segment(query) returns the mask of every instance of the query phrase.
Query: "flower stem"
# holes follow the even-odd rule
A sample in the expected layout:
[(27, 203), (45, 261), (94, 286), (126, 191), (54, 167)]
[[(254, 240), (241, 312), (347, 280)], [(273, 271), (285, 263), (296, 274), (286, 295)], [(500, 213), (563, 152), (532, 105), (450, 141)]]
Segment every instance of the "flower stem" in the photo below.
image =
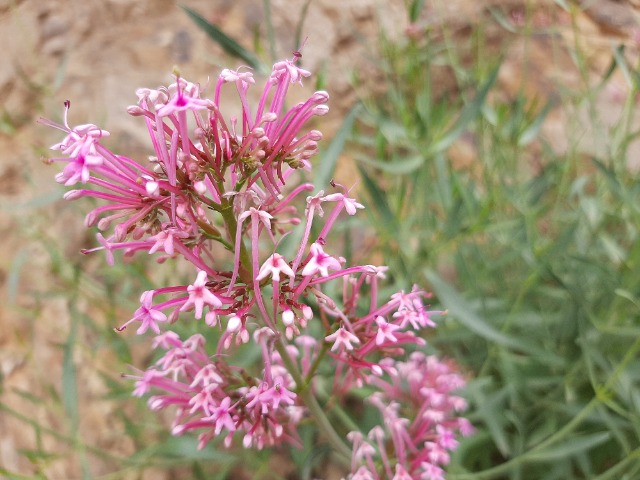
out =
[(298, 392), (302, 397), (304, 402), (307, 407), (320, 431), (326, 439), (333, 447), (337, 455), (338, 459), (346, 465), (350, 465), (351, 454), (351, 450), (337, 433), (311, 390), (305, 382), (297, 367), (289, 355), (281, 336), (275, 341), (275, 346), (282, 359), (284, 364), (296, 383), (299, 387)]

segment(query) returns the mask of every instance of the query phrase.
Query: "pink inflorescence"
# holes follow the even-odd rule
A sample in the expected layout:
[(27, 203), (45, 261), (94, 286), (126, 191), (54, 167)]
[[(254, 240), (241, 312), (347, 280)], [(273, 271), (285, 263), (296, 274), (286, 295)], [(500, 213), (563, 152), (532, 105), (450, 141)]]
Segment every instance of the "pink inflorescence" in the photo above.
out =
[[(284, 106), (287, 90), (310, 74), (295, 64), (299, 56), (275, 64), (254, 109), (247, 93), (255, 81), (249, 69), (223, 70), (214, 87), (213, 98), (203, 98), (200, 86), (178, 76), (168, 88), (137, 90), (138, 103), (127, 110), (145, 121), (154, 151), (146, 164), (110, 151), (100, 143), (109, 133), (91, 124), (70, 127), (67, 120), (69, 105), (66, 101), (64, 123), (40, 122), (67, 132), (63, 141), (51, 147), (63, 156), (50, 160), (67, 163), (56, 179), (67, 186), (81, 185), (64, 196), (68, 199), (92, 197), (103, 202), (86, 216), (86, 225), (98, 227), (98, 246), (83, 253), (104, 250), (111, 265), (118, 250), (129, 256), (140, 251), (157, 256), (158, 263), (181, 257), (193, 266), (193, 284), (165, 286), (142, 293), (138, 310), (116, 330), (135, 324), (139, 335), (151, 330), (155, 335), (153, 347), (163, 353), (153, 366), (135, 378), (135, 396), (153, 393), (148, 402), (152, 411), (171, 407), (176, 411), (172, 432), (176, 435), (198, 431), (200, 449), (215, 437), (230, 447), (238, 437), (245, 448), (301, 443), (296, 428), (302, 419), (319, 414), (312, 406), (317, 378), (327, 372), (322, 363), (331, 364), (332, 382), (322, 386), (332, 398), (343, 400), (357, 388), (375, 389), (367, 402), (380, 412), (382, 423), (365, 436), (359, 432), (344, 433), (353, 448), (351, 479), (439, 479), (457, 443), (454, 435), (471, 433), (470, 423), (456, 415), (465, 408), (465, 401), (451, 393), (465, 384), (453, 365), (419, 352), (408, 354), (405, 348), (425, 345), (418, 332), (436, 326), (432, 318), (444, 312), (430, 311), (423, 302), (430, 296), (417, 287), (380, 301), (378, 290), (387, 268), (369, 265), (351, 266), (327, 244), (331, 229), (343, 214), (354, 215), (363, 208), (342, 185), (331, 182), (332, 192), (307, 196), (304, 213), (297, 211), (298, 199), (315, 189), (310, 183), (290, 184), (297, 169), (310, 169), (309, 158), (316, 154), (321, 133), (306, 126), (313, 117), (327, 114), (328, 93), (320, 91), (288, 109)], [(184, 313), (219, 331), (217, 345), (208, 350), (203, 334), (182, 339), (170, 327)], [(252, 342), (260, 352), (264, 367), (255, 373), (233, 364), (237, 346)], [(236, 85), (241, 114), (227, 119), (221, 113), (221, 90), (226, 83)], [(288, 258), (278, 250), (281, 239), (300, 224), (300, 241)], [(220, 245), (230, 254), (220, 257)]]

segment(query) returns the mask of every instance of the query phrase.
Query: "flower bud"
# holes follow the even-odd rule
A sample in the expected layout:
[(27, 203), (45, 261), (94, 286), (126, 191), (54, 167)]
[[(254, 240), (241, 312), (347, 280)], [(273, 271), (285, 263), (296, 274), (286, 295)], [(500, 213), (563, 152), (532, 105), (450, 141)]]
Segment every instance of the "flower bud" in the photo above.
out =
[(271, 122), (275, 121), (278, 117), (276, 113), (272, 112), (266, 112), (261, 118), (259, 124)]
[(318, 116), (322, 116), (328, 113), (329, 109), (329, 107), (325, 105), (318, 105), (312, 109), (313, 113), (313, 114)]
[(193, 184), (195, 190), (198, 194), (203, 195), (207, 192), (207, 189), (206, 185), (204, 181), (198, 181)]
[(147, 193), (150, 197), (154, 197), (159, 195), (159, 183), (155, 181), (148, 181), (145, 185), (145, 189)]
[(234, 315), (229, 318), (227, 326), (227, 332), (232, 333), (236, 333), (240, 330), (241, 326), (241, 320), (239, 316)]
[(329, 99), (329, 94), (325, 91), (317, 91), (312, 95), (312, 100), (316, 103), (326, 103)]
[(127, 108), (127, 113), (133, 116), (140, 116), (144, 115), (145, 111), (140, 107), (137, 105), (132, 105), (128, 107)]
[(292, 310), (288, 309), (283, 311), (282, 315), (282, 319), (285, 326), (289, 326), (293, 324), (295, 319), (295, 316)]
[(316, 142), (321, 140), (323, 136), (321, 132), (317, 130), (310, 130), (307, 135), (310, 140), (316, 141)]
[(256, 127), (251, 131), (251, 135), (257, 138), (260, 138), (264, 136), (265, 135), (265, 131), (264, 129), (260, 127)]
[[(103, 231), (109, 228), (111, 221), (107, 218), (103, 218), (98, 221), (97, 226), (99, 230)], [(95, 224), (95, 220), (94, 218), (94, 223), (92, 223), (92, 225)]]
[(70, 190), (63, 195), (64, 200), (74, 200), (81, 197), (82, 195), (82, 191), (80, 190)]
[(217, 325), (218, 321), (216, 313), (213, 311), (209, 311), (205, 316), (205, 322), (208, 326), (213, 327)]
[(86, 215), (84, 223), (87, 228), (94, 226), (98, 218), (94, 211), (91, 211)]

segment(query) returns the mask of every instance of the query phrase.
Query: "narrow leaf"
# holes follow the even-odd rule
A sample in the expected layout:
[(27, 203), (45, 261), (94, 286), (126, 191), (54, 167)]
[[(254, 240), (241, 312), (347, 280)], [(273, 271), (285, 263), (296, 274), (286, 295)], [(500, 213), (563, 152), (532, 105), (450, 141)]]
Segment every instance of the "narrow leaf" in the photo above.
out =
[(554, 100), (549, 100), (531, 124), (523, 131), (518, 140), (518, 146), (525, 146), (529, 144), (537, 137), (542, 126), (551, 109), (554, 105)]
[(72, 431), (76, 431), (79, 420), (78, 408), (77, 377), (77, 372), (73, 357), (76, 341), (78, 319), (72, 307), (72, 318), (70, 331), (63, 349), (62, 394), (62, 399), (65, 410), (71, 420), (72, 426)]
[(236, 41), (224, 33), (215, 25), (209, 22), (196, 12), (185, 5), (179, 6), (187, 13), (197, 26), (203, 30), (210, 38), (221, 46), (227, 54), (245, 61), (250, 66), (260, 73), (266, 73), (267, 69), (263, 63), (251, 52), (243, 47)]
[(315, 178), (314, 183), (317, 189), (323, 189), (327, 187), (334, 174), (335, 169), (339, 158), (344, 149), (345, 142), (351, 133), (355, 119), (362, 109), (362, 105), (358, 103), (354, 105), (345, 117), (337, 133), (322, 156), (319, 164), (315, 172)]
[(611, 437), (610, 432), (602, 432), (593, 434), (576, 436), (562, 443), (553, 445), (548, 448), (530, 455), (530, 460), (550, 461), (562, 459), (576, 454), (583, 453), (591, 449), (608, 441)]
[(424, 0), (413, 0), (413, 1), (410, 7), (409, 13), (409, 17), (411, 22), (416, 22), (424, 6)]
[(370, 196), (376, 212), (378, 212), (381, 218), (381, 227), (386, 229), (385, 233), (387, 236), (390, 232), (394, 232), (397, 234), (399, 231), (399, 227), (397, 224), (397, 220), (390, 207), (385, 194), (381, 188), (377, 184), (366, 172), (362, 166), (358, 165), (358, 169), (363, 180), (364, 185)]
[(364, 155), (358, 155), (357, 160), (362, 163), (376, 168), (384, 172), (385, 172), (397, 175), (405, 175), (413, 172), (422, 166), (425, 162), (426, 158), (421, 154), (417, 154), (394, 161), (384, 161), (370, 158)]
[(457, 320), (467, 328), (488, 341), (504, 347), (542, 357), (551, 363), (562, 364), (562, 359), (555, 356), (550, 352), (541, 348), (508, 335), (498, 330), (479, 315), (468, 302), (452, 287), (448, 284), (436, 273), (429, 269), (424, 270), (425, 276), (432, 286), (434, 291), (442, 303), (456, 320)]
[(446, 150), (450, 146), (464, 133), (471, 121), (475, 119), (482, 110), (483, 105), (489, 92), (495, 83), (500, 67), (499, 63), (490, 74), (488, 79), (479, 91), (473, 101), (466, 105), (458, 118), (450, 129), (438, 141), (431, 145), (428, 153), (433, 154)]

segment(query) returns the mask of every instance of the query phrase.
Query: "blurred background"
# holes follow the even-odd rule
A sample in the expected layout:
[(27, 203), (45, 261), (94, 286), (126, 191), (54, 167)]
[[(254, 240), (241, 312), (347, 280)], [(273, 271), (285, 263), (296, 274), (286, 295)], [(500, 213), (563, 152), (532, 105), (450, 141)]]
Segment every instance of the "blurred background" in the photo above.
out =
[[(316, 158), (318, 188), (325, 188), (330, 177), (355, 189), (367, 212), (343, 231), (349, 260), (390, 265), (389, 292), (417, 283), (434, 292), (434, 305), (450, 312), (429, 339), (431, 349), (455, 360), (468, 375), (469, 416), (478, 433), (463, 442), (449, 469), (449, 479), (640, 479), (640, 274), (640, 200), (637, 102), (639, 85), (640, 8), (635, 1), (395, 0), (186, 0), (182, 2), (267, 65), (289, 56), (304, 43), (302, 65), (315, 75), (305, 82), (304, 93), (323, 88), (331, 94), (330, 112), (318, 126), (325, 135), (323, 154)], [(0, 0), (0, 477), (13, 479), (340, 478), (341, 474), (311, 442), (307, 450), (251, 453), (210, 448), (196, 453), (194, 438), (170, 438), (167, 421), (147, 411), (144, 401), (130, 397), (131, 385), (119, 375), (149, 364), (147, 339), (112, 331), (134, 312), (140, 292), (181, 271), (151, 270), (146, 259), (107, 267), (101, 254), (85, 257), (78, 251), (95, 245), (95, 233), (82, 226), (88, 206), (61, 201), (64, 190), (52, 179), (60, 168), (43, 163), (62, 133), (35, 123), (40, 116), (61, 122), (64, 100), (71, 100), (70, 124), (94, 123), (111, 132), (109, 148), (134, 158), (144, 158), (150, 151), (144, 123), (126, 114), (126, 107), (136, 102), (135, 89), (170, 84), (174, 64), (186, 79), (205, 84), (223, 69), (248, 63), (220, 47), (220, 36), (208, 34), (173, 0)]]

